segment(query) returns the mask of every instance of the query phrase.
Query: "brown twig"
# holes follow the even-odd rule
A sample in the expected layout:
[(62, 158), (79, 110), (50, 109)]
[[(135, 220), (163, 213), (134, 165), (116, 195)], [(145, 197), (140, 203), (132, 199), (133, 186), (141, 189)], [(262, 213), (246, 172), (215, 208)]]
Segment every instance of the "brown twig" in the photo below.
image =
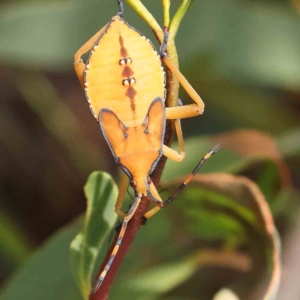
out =
[[(135, 214), (131, 220), (127, 228), (126, 233), (123, 239), (121, 246), (115, 259), (100, 289), (94, 294), (90, 295), (90, 300), (104, 300), (108, 299), (109, 291), (111, 285), (124, 258), (132, 243), (136, 235), (142, 224), (142, 218), (146, 211), (149, 205), (149, 200), (145, 197), (143, 197), (139, 206)], [(157, 172), (151, 177), (155, 185), (159, 183), (161, 175), (166, 159), (163, 157), (159, 163), (159, 168), (157, 168)], [(112, 244), (111, 248), (108, 251), (105, 259), (99, 271), (98, 275), (100, 274), (103, 268), (107, 262), (111, 254), (112, 249), (116, 241), (116, 239)]]

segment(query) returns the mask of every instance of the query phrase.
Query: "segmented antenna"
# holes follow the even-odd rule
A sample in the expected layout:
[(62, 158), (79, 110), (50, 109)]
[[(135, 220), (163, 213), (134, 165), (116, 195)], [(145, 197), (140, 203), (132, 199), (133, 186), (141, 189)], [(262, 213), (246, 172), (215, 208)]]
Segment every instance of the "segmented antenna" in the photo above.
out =
[(150, 191), (147, 194), (150, 200), (157, 205), (161, 207), (164, 207), (170, 204), (177, 196), (187, 185), (199, 170), (208, 159), (213, 155), (221, 148), (222, 144), (218, 144), (212, 148), (200, 161), (196, 166), (191, 173), (182, 183), (177, 189), (168, 199), (163, 202), (157, 199), (152, 195)]

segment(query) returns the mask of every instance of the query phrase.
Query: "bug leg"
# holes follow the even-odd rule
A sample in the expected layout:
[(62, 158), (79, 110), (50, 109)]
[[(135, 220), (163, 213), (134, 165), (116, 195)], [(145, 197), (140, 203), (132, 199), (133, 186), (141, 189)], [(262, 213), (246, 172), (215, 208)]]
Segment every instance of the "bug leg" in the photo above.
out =
[(105, 30), (106, 26), (105, 26), (99, 31), (91, 38), (81, 47), (78, 50), (75, 54), (74, 57), (74, 66), (77, 76), (82, 87), (84, 88), (84, 72), (86, 68), (86, 66), (82, 59), (82, 55), (83, 55), (91, 50), (94, 46), (97, 40), (103, 31)]
[(162, 149), (163, 155), (164, 155), (174, 161), (178, 162), (182, 161), (185, 157), (185, 149), (183, 136), (182, 132), (180, 119), (176, 119), (174, 123), (177, 136), (178, 143), (179, 147), (180, 153), (165, 145), (163, 145)]
[(150, 218), (158, 212), (161, 208), (162, 207), (156, 206), (154, 207), (147, 212), (143, 217), (143, 222), (146, 223), (149, 218)]
[[(176, 118), (174, 122), (175, 126), (176, 133), (180, 151), (180, 154), (176, 151), (165, 145), (163, 145), (163, 149), (162, 150), (164, 155), (174, 161), (179, 162), (183, 160), (185, 156), (185, 151), (183, 135), (182, 131), (180, 118)], [(182, 107), (183, 105), (181, 99), (178, 99), (178, 107)]]
[[(163, 146), (162, 150), (164, 155), (174, 161), (179, 162), (183, 160), (185, 156), (185, 149), (183, 135), (181, 126), (181, 122), (182, 114), (178, 115), (180, 116), (176, 115), (174, 117), (174, 121), (176, 133), (180, 151), (180, 153), (164, 145)], [(180, 99), (178, 99), (178, 107), (166, 108), (167, 114), (168, 116), (168, 112), (170, 113), (170, 110), (167, 109), (185, 109), (188, 107), (190, 108), (190, 106), (184, 106), (183, 105)], [(198, 115), (198, 108), (194, 103), (192, 108), (196, 108), (196, 112), (197, 111), (195, 115)], [(170, 114), (169, 115), (169, 120), (170, 118)]]
[(156, 189), (153, 183), (150, 184), (150, 187), (147, 195), (150, 201), (154, 203), (157, 206), (150, 210), (145, 214), (145, 218), (149, 218), (153, 216), (159, 209), (165, 207), (171, 203), (177, 196), (187, 185), (207, 160), (208, 159), (213, 155), (221, 148), (221, 144), (218, 144), (212, 148), (200, 161), (193, 170), (189, 176), (188, 176), (171, 196), (163, 202)]
[[(173, 108), (169, 109), (169, 114), (166, 115), (167, 119), (172, 119), (192, 117), (203, 113), (204, 109), (204, 104), (201, 98), (175, 65), (174, 64), (169, 57), (166, 51), (167, 47), (167, 43), (169, 38), (169, 33), (166, 28), (164, 31), (164, 39), (161, 45), (161, 58), (164, 63), (170, 70), (178, 80), (182, 86), (188, 94), (194, 101), (197, 105), (187, 105), (179, 107), (176, 107), (172, 116), (172, 109)], [(173, 114), (176, 113), (176, 116)]]
[(115, 212), (123, 219), (125, 216), (126, 215), (121, 209), (125, 196), (127, 192), (128, 184), (129, 180), (127, 175), (122, 172), (121, 179), (119, 185), (119, 192), (115, 206)]
[[(165, 108), (166, 114), (166, 119), (170, 120), (188, 118), (198, 116), (203, 113), (203, 109), (201, 110), (197, 104), (188, 104), (190, 105), (177, 106), (171, 107), (167, 107)], [(204, 105), (203, 103), (203, 107), (204, 109)]]
[[(170, 59), (168, 56), (169, 55), (166, 55), (162, 57), (162, 59), (166, 66), (171, 70), (174, 75), (178, 80), (182, 86), (191, 98), (194, 100), (198, 107), (199, 113), (203, 113), (204, 109), (204, 104), (201, 98), (187, 80), (182, 74), (179, 70)], [(178, 108), (181, 109), (185, 107), (186, 106), (182, 106)]]
[(144, 216), (144, 222), (150, 218), (156, 213), (163, 207), (163, 201), (160, 196), (153, 182), (152, 181), (149, 187), (149, 191), (151, 195), (152, 195), (154, 199), (155, 197), (155, 201), (152, 201), (153, 200), (149, 198), (150, 202), (151, 200), (156, 206), (150, 209)]
[(125, 214), (119, 235), (110, 257), (108, 261), (103, 270), (97, 279), (92, 289), (92, 294), (96, 293), (99, 288), (101, 285), (114, 260), (114, 259), (117, 254), (120, 247), (127, 228), (127, 226), (132, 217), (137, 209), (141, 199), (140, 197), (135, 197), (135, 199), (127, 214)]

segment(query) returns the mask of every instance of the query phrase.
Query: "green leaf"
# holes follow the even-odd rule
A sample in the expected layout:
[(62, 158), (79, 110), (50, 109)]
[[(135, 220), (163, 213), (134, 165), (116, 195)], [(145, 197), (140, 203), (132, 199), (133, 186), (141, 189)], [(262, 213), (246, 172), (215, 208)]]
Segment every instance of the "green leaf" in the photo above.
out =
[[(126, 257), (110, 293), (110, 300), (116, 300), (123, 299), (125, 294), (136, 300), (155, 299), (168, 292), (168, 296), (175, 296), (178, 290), (186, 288), (185, 284), (192, 285), (189, 281), (202, 264), (194, 262), (192, 265), (189, 260), (191, 248), (184, 243), (192, 238), (184, 229), (185, 221), (179, 222), (171, 208), (163, 210), (148, 222), (147, 226), (143, 226)], [(82, 223), (75, 227), (70, 225), (60, 232), (32, 257), (9, 283), (5, 292), (0, 299), (5, 300), (16, 300), (21, 299), (36, 300), (40, 299), (47, 300), (61, 299), (66, 300), (77, 300), (82, 299), (72, 278), (68, 263), (68, 244), (78, 231)], [(215, 206), (232, 210), (250, 225), (253, 220), (239, 208), (235, 209), (232, 201), (227, 202), (228, 196), (223, 198), (215, 199)], [(255, 244), (262, 257), (265, 252), (259, 243), (261, 239), (256, 239)], [(233, 233), (240, 232), (230, 225), (227, 232), (224, 236), (228, 238), (231, 228)], [(264, 248), (269, 246), (269, 240), (263, 236)], [(198, 285), (206, 283), (202, 278), (197, 278)], [(230, 189), (230, 185), (224, 185), (224, 189), (228, 186), (232, 193), (236, 190)], [(272, 267), (273, 259), (270, 259), (270, 272)], [(200, 239), (198, 234), (193, 241)], [(187, 204), (190, 199), (183, 199)], [(199, 250), (194, 247), (193, 252)], [(159, 275), (159, 284), (156, 283)], [(174, 220), (172, 225), (170, 219)], [(241, 206), (240, 202), (236, 207)], [(271, 255), (271, 250), (267, 255)]]
[(96, 259), (106, 236), (114, 226), (117, 216), (114, 211), (114, 206), (117, 195), (117, 188), (111, 177), (107, 173), (99, 172), (93, 172), (89, 177), (84, 189), (88, 204), (83, 228), (70, 245), (70, 252), (72, 271), (76, 282), (79, 287), (84, 299), (88, 299), (91, 288), (91, 279)]
[[(243, 205), (230, 197), (219, 192), (204, 188), (196, 188), (193, 182), (193, 187), (189, 187), (182, 195), (178, 196), (178, 202), (174, 205), (181, 208), (185, 206), (183, 213), (185, 216), (185, 224), (190, 231), (197, 235), (197, 237), (203, 240), (223, 240), (230, 247), (243, 244), (247, 239), (247, 233), (239, 219), (235, 219), (233, 215), (237, 215), (257, 229), (259, 230), (254, 213)], [(213, 179), (210, 184), (214, 184)], [(230, 210), (233, 214), (228, 214)], [(187, 201), (189, 205), (185, 205)]]
[(77, 221), (67, 226), (52, 236), (9, 280), (0, 296), (1, 300), (41, 300), (52, 300), (56, 299), (65, 300), (78, 300), (82, 299), (75, 284), (70, 270), (69, 261), (69, 251), (68, 253), (69, 244), (80, 227), (82, 222)]
[[(222, 251), (207, 249), (202, 250), (197, 250), (191, 254), (179, 257), (171, 262), (161, 262), (161, 264), (155, 266), (151, 266), (142, 271), (138, 270), (138, 276), (136, 276), (137, 272), (131, 272), (132, 275), (127, 278), (123, 278), (119, 280), (110, 294), (110, 299), (123, 299), (124, 295), (130, 294), (130, 299), (149, 300), (161, 299), (163, 294), (164, 295), (163, 299), (173, 291), (178, 291), (178, 287), (184, 284), (202, 268), (213, 265), (229, 266), (242, 272), (249, 272), (251, 265), (251, 263), (247, 255), (242, 254), (238, 251)], [(166, 257), (165, 261), (170, 255), (170, 251)], [(198, 278), (198, 282), (200, 283), (202, 279)], [(196, 299), (200, 299), (198, 294)], [(183, 299), (188, 299), (185, 295)]]
[[(204, 208), (198, 210), (193, 207), (189, 207), (191, 208), (187, 208), (186, 213), (188, 220), (187, 225), (189, 229), (202, 239), (208, 239), (212, 240), (223, 239), (228, 239), (238, 241), (241, 243), (241, 241), (245, 240), (246, 234), (244, 229), (239, 222), (223, 212), (213, 212), (208, 210)], [(201, 224), (201, 226), (198, 225)]]
[[(194, 274), (198, 267), (194, 259), (189, 258), (167, 264), (162, 264), (159, 266), (154, 267), (142, 273), (134, 280), (126, 280), (125, 284), (130, 290), (132, 289), (141, 293), (141, 295), (145, 294), (147, 295), (152, 294), (152, 296), (162, 294), (167, 292), (185, 281)], [(156, 280), (159, 278), (161, 280)]]
[[(118, 11), (117, 1), (99, 1), (91, 0), (85, 1), (69, 0), (67, 1), (57, 0), (51, 2), (45, 1), (38, 3), (31, 1), (16, 3), (12, 1), (7, 1), (1, 4), (0, 13), (0, 34), (1, 38), (0, 49), (0, 62), (5, 65), (27, 68), (34, 70), (46, 69), (52, 71), (71, 70), (73, 66), (73, 58), (75, 53), (85, 42), (110, 21), (111, 17), (115, 15)], [(151, 35), (151, 31), (135, 14), (127, 5), (126, 8), (126, 20), (130, 20), (130, 23), (139, 22), (137, 28), (147, 35)], [(157, 7), (153, 2), (150, 6)]]
[(178, 40), (182, 40), (178, 45), (179, 54), (183, 52), (188, 59), (192, 59), (198, 51), (214, 54), (214, 61), (213, 68), (218, 74), (223, 74), (226, 80), (231, 79), (242, 82), (249, 79), (266, 85), (277, 86), (299, 89), (300, 72), (296, 62), (299, 60), (299, 52), (300, 42), (297, 37), (300, 30), (299, 17), (292, 11), (288, 5), (281, 3), (273, 3), (247, 4), (225, 0), (207, 1), (196, 1), (193, 7), (188, 14), (190, 19), (184, 23), (178, 35)]
[[(224, 213), (239, 221), (242, 227), (243, 225), (248, 232), (248, 237), (247, 244), (253, 244), (253, 255), (260, 258), (264, 257), (265, 263), (265, 275), (268, 280), (268, 287), (263, 299), (268, 300), (275, 299), (279, 285), (281, 273), (280, 252), (280, 241), (270, 209), (261, 191), (255, 183), (245, 177), (219, 173), (212, 173), (214, 174), (196, 175), (192, 181), (193, 189), (197, 187), (200, 191), (191, 193), (184, 192), (179, 198), (190, 198), (194, 199), (194, 205), (190, 205), (190, 209), (196, 210), (198, 205), (198, 210), (201, 210), (201, 204), (205, 207), (209, 208), (213, 211), (219, 210)], [(201, 222), (201, 218), (195, 220), (200, 228)], [(172, 182), (172, 186), (178, 186), (179, 179), (176, 182)], [(199, 193), (203, 193), (204, 200), (199, 199)], [(211, 198), (211, 193), (219, 194)], [(262, 266), (259, 262), (259, 270), (261, 271)], [(207, 202), (206, 207), (203, 202)], [(220, 221), (216, 219), (211, 221)], [(207, 197), (204, 193), (208, 193)]]
[[(162, 178), (162, 182), (164, 183), (183, 175), (187, 176), (199, 161), (213, 146), (219, 142), (223, 144), (222, 148), (204, 164), (198, 174), (204, 174), (214, 172), (220, 172), (246, 175), (256, 182), (262, 191), (272, 210), (277, 195), (281, 189), (290, 185), (290, 175), (289, 170), (277, 146), (276, 141), (273, 137), (262, 132), (251, 130), (234, 131), (226, 132), (216, 136), (208, 137), (194, 137), (186, 140), (185, 143), (186, 156), (183, 162), (178, 163), (168, 160)], [(172, 148), (177, 149), (178, 145), (173, 142)], [(294, 145), (298, 142), (294, 140)]]
[(300, 143), (299, 139), (300, 133), (300, 127), (297, 127), (283, 134), (277, 139), (277, 143), (281, 153), (286, 157), (293, 156), (298, 156), (300, 153)]
[(117, 12), (117, 4), (113, 1), (108, 1), (104, 6), (98, 1), (87, 1), (81, 2), (71, 0), (67, 1), (59, 1), (43, 3), (27, 2), (29, 3), (13, 3), (9, 2), (1, 5), (0, 14), (0, 33), (1, 37), (0, 52), (0, 59), (2, 63), (18, 66), (28, 67), (32, 69), (46, 68), (59, 70), (68, 68), (72, 68), (72, 57), (77, 49), (103, 26), (110, 20), (111, 16)]
[(29, 255), (31, 248), (30, 242), (25, 234), (19, 226), (13, 222), (9, 215), (4, 212), (0, 212), (0, 236), (1, 244), (0, 254), (5, 256), (11, 265), (16, 265), (24, 261)]

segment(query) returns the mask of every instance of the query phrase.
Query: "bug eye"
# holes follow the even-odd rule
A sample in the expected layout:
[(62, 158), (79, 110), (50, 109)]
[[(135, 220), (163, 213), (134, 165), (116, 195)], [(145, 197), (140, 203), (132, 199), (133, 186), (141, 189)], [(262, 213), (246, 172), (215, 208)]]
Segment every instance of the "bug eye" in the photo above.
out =
[(133, 188), (137, 187), (136, 186), (136, 182), (134, 181), (130, 181), (130, 186)]
[(152, 182), (151, 178), (149, 177), (148, 176), (147, 181), (147, 182), (149, 186)]

